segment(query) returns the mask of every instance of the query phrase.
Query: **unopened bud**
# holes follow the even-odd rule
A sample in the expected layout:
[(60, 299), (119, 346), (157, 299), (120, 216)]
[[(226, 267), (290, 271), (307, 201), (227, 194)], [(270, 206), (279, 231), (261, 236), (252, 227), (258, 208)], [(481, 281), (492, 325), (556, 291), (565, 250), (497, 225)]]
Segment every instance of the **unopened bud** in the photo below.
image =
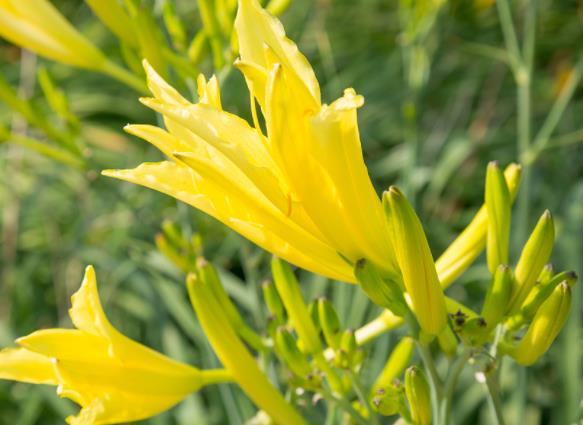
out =
[(446, 326), (442, 332), (438, 336), (438, 341), (441, 351), (448, 356), (451, 357), (455, 355), (457, 351), (457, 347), (458, 343), (457, 339), (454, 333), (450, 327)]
[(375, 392), (380, 389), (388, 386), (405, 370), (412, 358), (414, 347), (414, 339), (410, 337), (403, 337), (393, 350), (388, 359), (381, 373), (378, 377), (373, 386), (371, 391)]
[(399, 267), (402, 273), (404, 285), (411, 299), (411, 306), (422, 330), (430, 335), (437, 335), (445, 328), (447, 316), (444, 295), (439, 281), (430, 249), (420, 221), (412, 207), (404, 196), (397, 188), (393, 186), (383, 194), (383, 204), (389, 225)]
[(496, 270), (490, 286), (486, 295), (481, 314), (490, 329), (494, 328), (503, 318), (507, 311), (509, 302), (512, 294), (513, 284), (513, 280), (512, 271), (510, 267), (506, 265), (499, 265)]
[(568, 316), (571, 304), (571, 289), (567, 283), (561, 282), (553, 291), (546, 301), (545, 300), (536, 313), (526, 333), (518, 345), (511, 347), (506, 350), (510, 356), (514, 358), (518, 363), (527, 366), (532, 364), (548, 350), (562, 328)]
[(271, 263), (272, 273), (275, 285), (290, 319), (292, 325), (296, 331), (302, 343), (302, 351), (309, 353), (321, 352), (321, 344), (319, 336), (305, 304), (297, 281), (289, 265), (278, 258), (274, 257)]
[(537, 278), (550, 257), (554, 242), (554, 226), (552, 217), (548, 209), (542, 215), (530, 236), (523, 249), (515, 270), (515, 286), (510, 304), (510, 311), (515, 312), (519, 309), (521, 305), (533, 287)]
[(363, 258), (357, 261), (354, 271), (355, 276), (363, 290), (372, 301), (379, 306), (387, 308), (397, 315), (402, 317), (406, 315), (408, 310), (402, 290), (397, 283), (390, 278), (386, 278), (382, 276), (380, 271), (371, 263)]
[(338, 349), (340, 345), (341, 332), (339, 319), (332, 303), (325, 298), (318, 298), (318, 314), (319, 322), (323, 332), (325, 340), (329, 346), (335, 349)]
[(273, 283), (269, 281), (265, 281), (262, 285), (263, 296), (268, 309), (270, 313), (280, 325), (284, 323), (284, 308), (280, 297)]
[(416, 366), (410, 366), (405, 373), (405, 390), (413, 422), (417, 425), (430, 425), (432, 416), (430, 392), (429, 386), (424, 374), (423, 371)]
[(279, 353), (286, 366), (296, 375), (303, 378), (307, 376), (312, 370), (307, 359), (306, 358), (299, 349), (295, 340), (288, 329), (280, 326), (276, 331), (274, 344), (277, 352)]
[(508, 263), (508, 251), (510, 228), (511, 206), (511, 200), (510, 195), (503, 172), (500, 169), (497, 162), (490, 162), (487, 169), (485, 197), (488, 219), (487, 242), (487, 261), (490, 272), (494, 274), (499, 265)]
[(404, 393), (402, 385), (397, 382), (377, 390), (371, 400), (371, 404), (374, 411), (383, 416), (388, 416), (395, 415), (404, 409)]
[(553, 292), (556, 287), (563, 282), (571, 287), (577, 281), (577, 275), (571, 271), (569, 272), (562, 272), (556, 275), (546, 282), (537, 283), (531, 291), (522, 305), (520, 311), (520, 313), (524, 318), (527, 321), (533, 318), (537, 310), (542, 304)]

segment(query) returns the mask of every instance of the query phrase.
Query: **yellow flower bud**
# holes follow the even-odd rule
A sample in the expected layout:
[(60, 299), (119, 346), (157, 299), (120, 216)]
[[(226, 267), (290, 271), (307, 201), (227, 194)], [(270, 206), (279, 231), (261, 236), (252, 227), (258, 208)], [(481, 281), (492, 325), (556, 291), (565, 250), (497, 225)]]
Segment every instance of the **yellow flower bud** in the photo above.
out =
[(392, 187), (383, 194), (383, 203), (389, 225), (392, 230), (392, 239), (399, 267), (402, 273), (405, 287), (411, 299), (411, 306), (422, 330), (431, 335), (438, 335), (446, 325), (446, 307), (442, 289), (438, 278), (430, 249), (420, 221), (412, 207), (401, 192), (396, 187)]
[(490, 272), (494, 274), (499, 265), (508, 263), (508, 249), (510, 229), (511, 205), (511, 200), (509, 191), (503, 173), (500, 169), (497, 162), (492, 161), (488, 165), (486, 179), (485, 198), (488, 220), (487, 243), (487, 261)]
[(571, 287), (577, 281), (577, 275), (572, 271), (568, 272), (562, 272), (556, 275), (547, 281), (537, 283), (531, 291), (521, 307), (520, 313), (526, 321), (532, 319), (538, 309), (542, 304), (552, 293), (558, 285), (564, 282)]
[[(486, 207), (485, 204), (478, 212), (470, 223), (449, 246), (441, 256), (436, 260), (436, 267), (441, 284), (446, 288), (460, 275), (465, 271), (480, 254), (485, 247), (488, 223)], [(512, 202), (517, 194), (521, 173), (521, 166), (513, 163), (507, 166), (504, 172), (504, 175)]]
[(277, 351), (288, 368), (296, 375), (300, 377), (306, 377), (312, 370), (311, 366), (303, 353), (299, 349), (295, 340), (288, 329), (284, 327), (280, 327), (276, 330), (274, 343)]
[(318, 304), (318, 312), (319, 322), (326, 341), (329, 346), (335, 349), (339, 349), (341, 336), (340, 321), (332, 303), (325, 298), (319, 298), (317, 302)]
[(370, 299), (377, 305), (387, 308), (399, 316), (405, 316), (408, 310), (403, 294), (402, 290), (396, 282), (392, 279), (383, 277), (377, 267), (364, 259), (360, 259), (356, 264), (354, 271), (355, 276), (359, 282), (360, 286)]
[(417, 425), (430, 425), (432, 414), (430, 392), (429, 386), (422, 370), (416, 366), (412, 366), (405, 372), (405, 390), (413, 422)]
[(506, 313), (512, 292), (513, 284), (513, 280), (512, 271), (510, 267), (506, 265), (499, 265), (496, 270), (486, 296), (481, 313), (489, 329), (493, 329), (502, 319)]
[(532, 364), (548, 350), (562, 328), (568, 316), (571, 304), (571, 291), (570, 287), (567, 283), (562, 282), (555, 288), (550, 296), (540, 307), (536, 313), (526, 333), (518, 345), (508, 348), (504, 350), (520, 364), (527, 366)]
[(277, 291), (272, 282), (266, 280), (262, 285), (262, 290), (264, 299), (268, 309), (271, 315), (281, 324), (283, 324), (285, 319), (284, 318), (285, 313), (283, 305), (280, 297)]
[(515, 312), (519, 309), (521, 305), (533, 287), (537, 278), (550, 257), (552, 250), (555, 236), (553, 218), (547, 209), (539, 220), (524, 247), (515, 270), (515, 286), (510, 303), (510, 311)]
[(414, 348), (414, 339), (409, 337), (403, 337), (393, 350), (382, 371), (375, 382), (372, 388), (372, 392), (376, 393), (379, 389), (387, 387), (403, 372), (411, 360)]
[(287, 312), (292, 325), (300, 338), (302, 345), (302, 350), (307, 353), (312, 353), (321, 352), (322, 348), (319, 336), (305, 304), (297, 281), (289, 265), (276, 257), (274, 257), (271, 263), (272, 272), (275, 285), (280, 295)]
[(393, 383), (385, 387), (378, 389), (371, 401), (373, 409), (379, 414), (383, 416), (389, 416), (394, 415), (405, 409), (404, 402), (404, 395), (402, 385), (398, 383), (394, 384)]

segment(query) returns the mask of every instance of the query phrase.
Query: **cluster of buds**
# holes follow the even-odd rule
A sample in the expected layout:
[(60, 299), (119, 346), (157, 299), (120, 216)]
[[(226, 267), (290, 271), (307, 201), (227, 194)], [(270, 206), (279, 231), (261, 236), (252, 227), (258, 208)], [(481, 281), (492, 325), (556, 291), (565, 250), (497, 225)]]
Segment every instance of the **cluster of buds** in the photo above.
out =
[(499, 353), (509, 355), (522, 365), (530, 365), (547, 351), (565, 323), (571, 304), (571, 286), (575, 283), (577, 278), (574, 272), (566, 272), (554, 273), (552, 265), (548, 263), (553, 248), (555, 233), (553, 220), (549, 210), (543, 213), (525, 244), (514, 269), (509, 266), (509, 243), (511, 212), (511, 198), (502, 172), (497, 163), (493, 162), (488, 165), (485, 191), (486, 205), (488, 216), (487, 261), (492, 277), (479, 317), (469, 318), (461, 312), (453, 316), (455, 329), (464, 343), (471, 346), (480, 346), (494, 340), (493, 331), (499, 326), (502, 338), (498, 341)]

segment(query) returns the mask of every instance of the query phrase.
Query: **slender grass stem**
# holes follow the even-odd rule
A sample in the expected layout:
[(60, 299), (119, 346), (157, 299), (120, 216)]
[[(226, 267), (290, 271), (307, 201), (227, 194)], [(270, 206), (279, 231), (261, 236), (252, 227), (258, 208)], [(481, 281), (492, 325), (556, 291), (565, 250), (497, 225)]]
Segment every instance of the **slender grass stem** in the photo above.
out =
[(359, 379), (357, 375), (352, 371), (349, 372), (353, 388), (360, 402), (364, 406), (368, 413), (369, 420), (369, 424), (374, 425), (378, 425), (378, 419), (377, 415), (370, 407), (370, 405), (367, 399), (366, 392), (362, 387)]

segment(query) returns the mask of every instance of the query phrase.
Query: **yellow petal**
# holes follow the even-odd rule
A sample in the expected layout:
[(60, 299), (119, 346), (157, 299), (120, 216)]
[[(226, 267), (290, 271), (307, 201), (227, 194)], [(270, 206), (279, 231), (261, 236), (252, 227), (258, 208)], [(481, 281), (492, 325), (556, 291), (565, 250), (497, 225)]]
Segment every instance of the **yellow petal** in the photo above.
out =
[(289, 213), (289, 198), (287, 186), (274, 162), (266, 149), (261, 135), (244, 120), (234, 115), (200, 104), (183, 107), (176, 107), (151, 100), (142, 100), (146, 105), (168, 117), (191, 131), (225, 156), (238, 168), (283, 212)]
[(34, 332), (24, 337), (19, 338), (16, 342), (21, 346), (31, 351), (47, 357), (63, 360), (68, 359), (78, 359), (82, 357), (87, 362), (102, 363), (114, 361), (109, 354), (110, 341), (104, 337), (91, 334), (79, 330), (69, 329), (47, 329)]
[[(169, 396), (154, 396), (142, 394), (132, 394), (116, 391), (112, 391), (99, 397), (93, 398), (82, 404), (84, 406), (78, 415), (68, 417), (66, 421), (71, 425), (100, 425), (131, 422), (142, 420), (156, 415), (170, 408), (182, 400), (183, 397)], [(63, 389), (59, 395), (75, 400), (76, 394), (72, 394), (67, 390)], [(90, 383), (85, 386), (90, 387)]]
[(145, 71), (146, 72), (148, 88), (156, 98), (173, 105), (186, 105), (191, 104), (185, 98), (180, 95), (178, 91), (168, 84), (153, 68), (145, 58), (142, 63)]
[(316, 162), (324, 168), (334, 183), (338, 207), (346, 216), (347, 231), (362, 251), (364, 257), (373, 261), (382, 267), (396, 269), (394, 254), (389, 241), (380, 201), (372, 184), (363, 158), (357, 123), (356, 109), (363, 104), (363, 98), (350, 89), (346, 89), (344, 96), (328, 107), (324, 106), (318, 115), (311, 120), (312, 146), (311, 152)]
[(37, 384), (43, 384), (58, 385), (57, 378), (54, 370), (53, 363), (50, 358), (23, 348), (11, 348), (0, 351), (0, 379), (5, 379)]
[(220, 94), (220, 90), (216, 76), (211, 77), (211, 79), (207, 82), (203, 74), (200, 74), (197, 79), (197, 88), (199, 99), (199, 103), (209, 105), (213, 107), (218, 110), (222, 110), (222, 107)]
[(118, 178), (148, 187), (170, 195), (199, 209), (221, 221), (258, 245), (296, 265), (333, 278), (350, 282), (354, 281), (351, 269), (334, 250), (308, 233), (275, 208), (270, 213), (240, 192), (231, 188), (218, 185), (211, 179), (198, 175), (189, 168), (168, 162), (144, 164), (133, 170), (106, 170), (103, 174), (112, 177)]
[[(277, 57), (279, 62), (297, 77), (311, 94), (314, 104), (320, 105), (320, 88), (312, 68), (306, 59), (299, 51), (296, 45), (285, 36), (285, 30), (279, 21), (264, 10), (256, 0), (239, 0), (239, 5), (235, 22), (235, 27), (239, 42), (239, 47), (242, 60), (253, 64), (268, 71), (271, 67), (265, 58), (264, 48), (265, 44)], [(260, 89), (256, 87), (250, 88), (256, 95), (260, 94)], [(262, 105), (262, 100), (258, 98)]]

